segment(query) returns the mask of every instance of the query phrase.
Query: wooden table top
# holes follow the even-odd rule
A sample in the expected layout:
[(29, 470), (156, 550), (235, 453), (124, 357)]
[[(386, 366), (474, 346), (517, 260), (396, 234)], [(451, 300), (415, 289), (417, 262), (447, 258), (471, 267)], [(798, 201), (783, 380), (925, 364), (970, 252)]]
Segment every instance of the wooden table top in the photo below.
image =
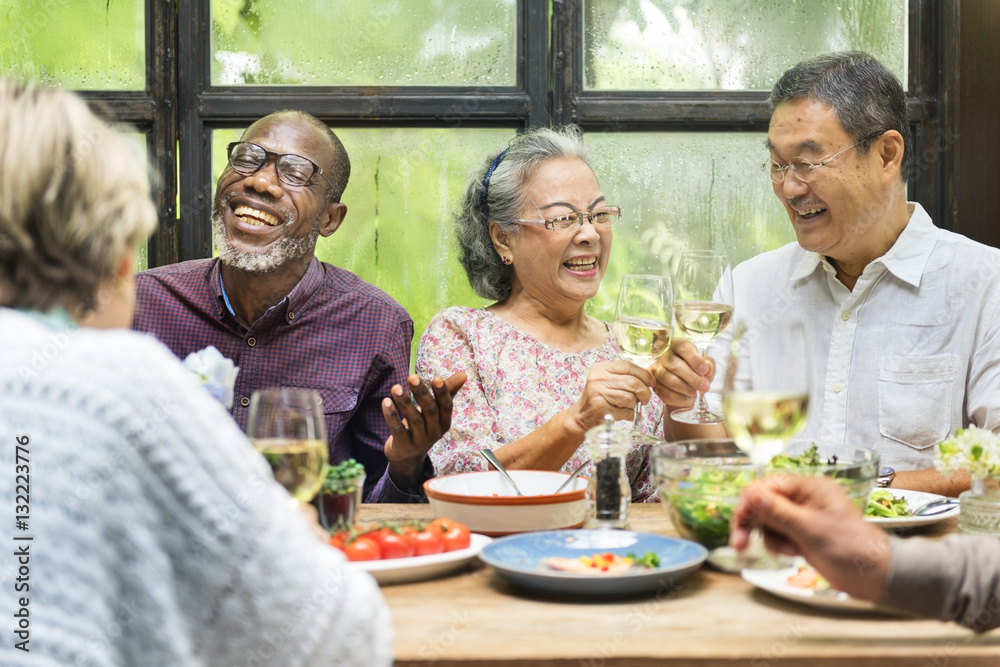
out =
[[(703, 568), (680, 581), (676, 591), (609, 601), (582, 601), (526, 592), (510, 585), (489, 567), (477, 561), (461, 573), (422, 582), (384, 586), (382, 590), (394, 617), (396, 665), (474, 666), (527, 665), (542, 667), (589, 667), (675, 665), (767, 667), (773, 665), (880, 667), (895, 666), (940, 667), (1000, 665), (1000, 630), (978, 636), (958, 625), (865, 612), (845, 613), (827, 611), (786, 601), (754, 588), (739, 577)], [(632, 530), (677, 536), (664, 510), (659, 504), (634, 504), (631, 511)], [(360, 511), (360, 521), (432, 517), (430, 505), (365, 504)], [(926, 528), (917, 534), (935, 539), (956, 530), (957, 519), (950, 519)]]

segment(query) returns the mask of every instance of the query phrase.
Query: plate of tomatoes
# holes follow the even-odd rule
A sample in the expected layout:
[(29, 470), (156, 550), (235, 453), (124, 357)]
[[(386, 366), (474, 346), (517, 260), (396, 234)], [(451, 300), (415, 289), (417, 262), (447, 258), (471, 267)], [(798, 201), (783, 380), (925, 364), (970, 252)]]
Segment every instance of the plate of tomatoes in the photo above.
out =
[(445, 518), (438, 518), (431, 521), (403, 521), (383, 522), (366, 526), (357, 526), (348, 531), (338, 531), (331, 536), (331, 544), (344, 552), (353, 567), (367, 571), (382, 585), (406, 583), (439, 577), (461, 569), (477, 556), (482, 549), (493, 540), (489, 536), (471, 533), (464, 524)]

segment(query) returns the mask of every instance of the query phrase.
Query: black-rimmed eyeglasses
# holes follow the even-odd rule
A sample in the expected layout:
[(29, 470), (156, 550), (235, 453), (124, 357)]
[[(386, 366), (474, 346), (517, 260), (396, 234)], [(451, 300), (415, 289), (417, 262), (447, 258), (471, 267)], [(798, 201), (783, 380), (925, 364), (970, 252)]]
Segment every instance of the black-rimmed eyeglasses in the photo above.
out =
[(227, 150), (230, 167), (237, 172), (245, 176), (255, 173), (263, 167), (272, 156), (275, 160), (276, 170), (279, 179), (285, 184), (296, 187), (302, 187), (309, 184), (314, 175), (319, 174), (335, 192), (336, 190), (333, 184), (318, 165), (307, 158), (296, 154), (279, 154), (265, 149), (259, 145), (251, 142), (233, 142), (228, 145)]

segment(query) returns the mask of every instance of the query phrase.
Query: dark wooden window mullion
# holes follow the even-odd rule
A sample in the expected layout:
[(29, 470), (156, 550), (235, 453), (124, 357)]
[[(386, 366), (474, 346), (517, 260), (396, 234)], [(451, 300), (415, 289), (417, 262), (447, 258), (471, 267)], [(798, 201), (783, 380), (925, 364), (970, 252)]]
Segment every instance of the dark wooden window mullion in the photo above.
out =
[(519, 86), (526, 96), (528, 108), (524, 118), (526, 126), (549, 126), (552, 120), (549, 114), (549, 85), (548, 46), (549, 32), (547, 3), (534, 0), (520, 0), (518, 14), (518, 75)]
[(578, 0), (553, 0), (551, 35), (550, 75), (552, 83), (551, 100), (553, 121), (557, 124), (568, 124), (576, 122), (575, 111), (575, 103), (582, 93), (582, 44), (583, 30), (582, 3)]
[(147, 139), (151, 155), (159, 176), (153, 187), (154, 200), (159, 212), (159, 228), (150, 240), (148, 258), (149, 266), (153, 267), (175, 262), (178, 256), (177, 239), (177, 112), (178, 106), (177, 83), (177, 34), (175, 1), (171, 0), (146, 0), (147, 28), (147, 83), (153, 102), (153, 125)]
[(211, 148), (210, 133), (205, 127), (202, 105), (202, 94), (210, 88), (210, 60), (211, 56), (210, 29), (210, 2), (180, 2), (178, 6), (178, 78), (180, 161), (180, 177), (181, 207), (178, 229), (178, 260), (184, 260), (211, 256), (212, 246), (211, 229), (209, 221), (212, 203), (211, 178)]

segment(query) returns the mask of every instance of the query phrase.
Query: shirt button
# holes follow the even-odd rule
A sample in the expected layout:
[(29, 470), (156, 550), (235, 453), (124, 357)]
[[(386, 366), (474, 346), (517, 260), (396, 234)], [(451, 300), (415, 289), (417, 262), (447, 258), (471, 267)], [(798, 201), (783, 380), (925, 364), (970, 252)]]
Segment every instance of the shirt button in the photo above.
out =
[(289, 312), (288, 314), (288, 318), (289, 320), (293, 320), (295, 319), (295, 315), (294, 312)]
[(247, 397), (245, 396), (240, 399), (240, 405), (244, 407), (250, 406), (249, 405), (251, 400)]
[(840, 393), (842, 389), (842, 385), (838, 382), (833, 384), (832, 388), (835, 393)]
[(849, 320), (850, 316), (850, 312), (849, 311), (845, 311), (841, 313), (841, 318), (844, 322), (845, 321)]
[(256, 342), (255, 337), (251, 337), (246, 340), (248, 346), (251, 347), (255, 346)]

